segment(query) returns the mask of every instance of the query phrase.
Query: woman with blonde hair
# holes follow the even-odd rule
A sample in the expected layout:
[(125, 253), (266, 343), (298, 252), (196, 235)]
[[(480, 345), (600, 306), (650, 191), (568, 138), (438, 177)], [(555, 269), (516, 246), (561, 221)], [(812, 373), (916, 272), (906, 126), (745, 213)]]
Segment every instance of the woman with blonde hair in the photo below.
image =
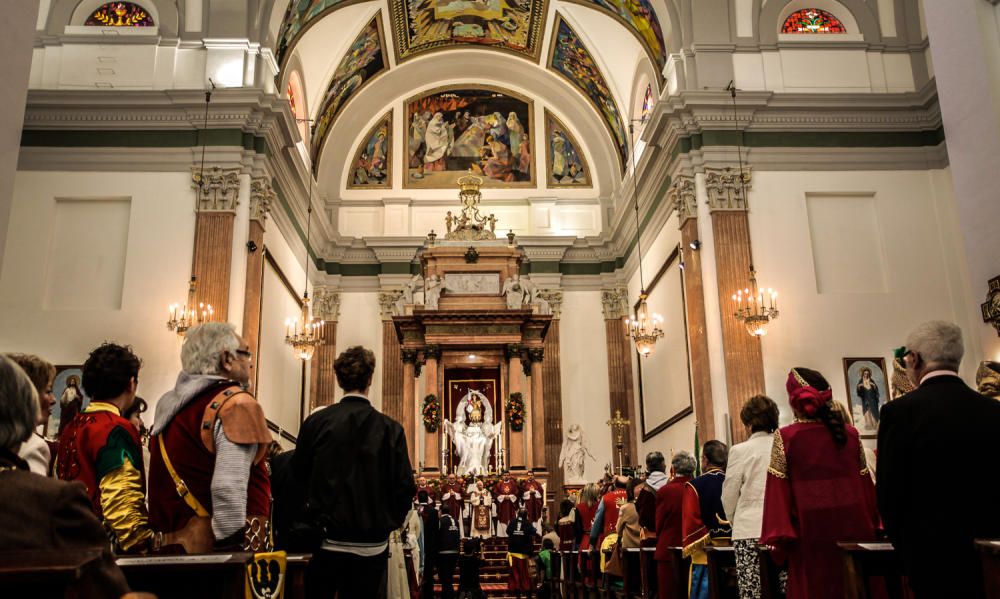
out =
[[(56, 373), (56, 369), (51, 363), (36, 355), (16, 353), (6, 355), (27, 374), (38, 394), (40, 408), (37, 420), (39, 426), (46, 424), (51, 414), (55, 401), (52, 389)], [(46, 440), (38, 433), (36, 428), (31, 436), (21, 446), (18, 453), (19, 457), (27, 462), (31, 472), (48, 477), (51, 473), (51, 450)]]
[(579, 546), (581, 571), (588, 572), (586, 559), (590, 556), (591, 550), (590, 538), (591, 530), (600, 500), (600, 490), (597, 484), (589, 483), (580, 490), (580, 499), (576, 506), (577, 522), (582, 538)]

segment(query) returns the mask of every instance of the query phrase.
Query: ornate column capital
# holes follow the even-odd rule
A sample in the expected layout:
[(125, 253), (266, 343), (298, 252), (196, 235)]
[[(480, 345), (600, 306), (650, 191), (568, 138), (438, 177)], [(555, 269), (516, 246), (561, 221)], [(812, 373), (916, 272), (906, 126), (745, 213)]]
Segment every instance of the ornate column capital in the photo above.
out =
[(333, 288), (329, 287), (316, 287), (313, 291), (313, 316), (329, 322), (336, 322), (339, 316), (340, 302), (340, 293)]
[(251, 179), (250, 192), (250, 219), (264, 223), (270, 210), (276, 199), (276, 194), (271, 185), (269, 177), (255, 177)]
[(625, 317), (629, 313), (628, 306), (628, 294), (626, 289), (621, 287), (610, 289), (606, 289), (602, 290), (602, 306), (605, 320), (620, 319)]
[(403, 363), (407, 363), (416, 364), (418, 356), (418, 350), (411, 348), (402, 348), (401, 351), (401, 356)]
[(542, 362), (544, 359), (544, 347), (534, 347), (527, 349), (527, 353), (528, 361), (533, 362)]
[(548, 303), (553, 319), (556, 320), (560, 319), (561, 315), (561, 306), (563, 299), (563, 292), (558, 289), (541, 289), (539, 292), (539, 296)]
[(192, 179), (197, 198), (197, 207), (199, 211), (220, 212), (236, 212), (240, 190), (240, 169), (222, 169), (216, 166), (202, 172), (196, 167), (192, 167)]
[(440, 345), (435, 344), (431, 344), (426, 346), (424, 350), (424, 356), (425, 360), (440, 360), (442, 354)]
[(697, 218), (697, 205), (695, 181), (692, 176), (678, 174), (674, 177), (671, 185), (668, 191), (668, 202), (677, 210), (678, 216), (678, 225), (682, 226), (688, 219)]
[(521, 345), (516, 343), (512, 343), (505, 346), (505, 358), (508, 362), (514, 358), (521, 359)]
[[(708, 200), (710, 211), (741, 211), (746, 209), (746, 199), (743, 195), (743, 191), (738, 170), (728, 167), (724, 169), (705, 168), (705, 172)], [(743, 170), (743, 182), (748, 192), (751, 188), (752, 175), (750, 167), (746, 166)]]
[(380, 309), (381, 317), (383, 321), (391, 320), (395, 312), (395, 306), (396, 302), (403, 293), (399, 290), (390, 290), (388, 291), (380, 291), (378, 294), (378, 300)]

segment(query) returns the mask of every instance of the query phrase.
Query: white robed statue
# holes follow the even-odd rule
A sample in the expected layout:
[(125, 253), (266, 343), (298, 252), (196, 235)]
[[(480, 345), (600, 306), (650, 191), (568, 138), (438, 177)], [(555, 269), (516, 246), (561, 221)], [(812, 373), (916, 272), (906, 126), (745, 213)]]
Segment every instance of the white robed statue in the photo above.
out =
[(460, 477), (468, 474), (485, 475), (494, 440), (502, 433), (502, 423), (493, 423), (493, 411), (488, 399), (480, 391), (470, 390), (460, 401), (457, 407), (454, 422), (444, 421), (444, 430), (456, 447), (456, 451), (460, 459), (456, 471)]

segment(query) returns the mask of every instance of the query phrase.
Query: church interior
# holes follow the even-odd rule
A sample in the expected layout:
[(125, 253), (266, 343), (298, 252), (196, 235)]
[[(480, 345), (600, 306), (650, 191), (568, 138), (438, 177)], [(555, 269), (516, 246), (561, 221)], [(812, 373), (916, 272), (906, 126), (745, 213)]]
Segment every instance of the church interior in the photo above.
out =
[[(601, 479), (648, 475), (647, 454), (698, 453), (710, 439), (732, 446), (751, 438), (740, 411), (753, 395), (773, 397), (782, 426), (798, 421), (785, 392), (790, 368), (821, 371), (870, 454), (878, 447), (880, 409), (911, 389), (899, 348), (919, 323), (944, 320), (960, 327), (965, 349), (958, 375), (973, 389), (980, 369), (1000, 361), (1000, 210), (992, 178), (1000, 151), (1000, 3), (993, 0), (135, 0), (39, 0), (3, 2), (4, 106), (0, 159), (0, 351), (39, 355), (55, 366), (54, 407), (38, 434), (54, 442), (71, 419), (65, 398), (77, 394), (87, 355), (104, 341), (129, 345), (143, 364), (135, 392), (148, 403), (147, 426), (181, 370), (185, 332), (204, 322), (229, 322), (247, 344), (252, 368), (248, 385), (281, 452), (295, 451), (303, 421), (344, 397), (333, 362), (345, 349), (363, 345), (376, 357), (368, 400), (402, 427), (417, 486), (440, 492), (456, 474), (468, 506), (478, 480), (492, 490), (507, 471), (544, 506), (531, 519), (554, 525), (562, 501)], [(131, 571), (161, 597), (188, 590), (137, 561)], [(557, 596), (585, 596), (591, 577), (568, 582), (557, 573)], [(651, 598), (644, 573), (617, 596)], [(298, 597), (292, 553), (283, 594)], [(475, 506), (461, 507), (464, 527), (474, 527)], [(418, 597), (410, 587), (388, 597)]]

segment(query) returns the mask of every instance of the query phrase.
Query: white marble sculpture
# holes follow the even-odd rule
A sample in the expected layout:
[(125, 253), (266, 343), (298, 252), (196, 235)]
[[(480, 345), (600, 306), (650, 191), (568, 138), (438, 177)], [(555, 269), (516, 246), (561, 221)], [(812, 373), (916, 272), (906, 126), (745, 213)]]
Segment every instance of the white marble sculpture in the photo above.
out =
[(461, 400), (457, 406), (454, 422), (444, 421), (444, 432), (451, 438), (460, 459), (456, 471), (456, 475), (463, 476), (467, 474), (480, 475), (485, 474), (494, 440), (502, 434), (502, 423), (494, 424), (492, 408), (485, 395), (475, 390), (470, 390)]
[(572, 484), (584, 483), (585, 461), (587, 457), (596, 462), (596, 459), (589, 450), (585, 442), (582, 427), (578, 424), (573, 424), (568, 428), (559, 459), (559, 464), (563, 468), (566, 482)]
[(549, 302), (542, 297), (540, 288), (529, 279), (527, 278), (521, 280), (521, 286), (523, 290), (523, 304), (530, 306), (538, 306), (538, 314), (546, 315), (551, 314), (551, 308)]
[(520, 280), (519, 276), (515, 274), (505, 280), (501, 294), (502, 293), (506, 298), (507, 309), (520, 309), (525, 302), (525, 292)]
[(396, 313), (400, 315), (405, 315), (405, 305), (412, 305), (423, 300), (419, 297), (418, 292), (423, 290), (424, 286), (424, 280), (418, 275), (414, 275), (403, 287), (400, 297), (396, 301)]
[(424, 295), (425, 297), (424, 305), (426, 310), (437, 310), (438, 308), (439, 300), (443, 290), (443, 285), (441, 280), (437, 275), (433, 275), (427, 279)]

